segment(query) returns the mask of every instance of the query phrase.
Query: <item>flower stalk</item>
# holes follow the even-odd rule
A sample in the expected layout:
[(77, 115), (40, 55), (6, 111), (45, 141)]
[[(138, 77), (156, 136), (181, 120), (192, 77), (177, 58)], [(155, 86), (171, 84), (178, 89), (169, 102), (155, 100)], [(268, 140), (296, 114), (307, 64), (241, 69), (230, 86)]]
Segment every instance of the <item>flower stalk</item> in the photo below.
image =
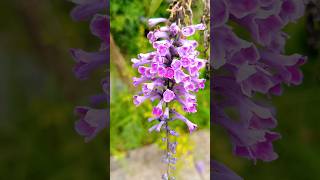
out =
[[(137, 58), (132, 58), (133, 67), (138, 69), (140, 77), (134, 77), (133, 82), (134, 86), (142, 85), (142, 91), (134, 96), (134, 102), (137, 106), (148, 99), (152, 102), (158, 101), (157, 105), (153, 107), (152, 113), (154, 117), (149, 119), (149, 121), (157, 120), (159, 123), (150, 128), (148, 132), (165, 130), (166, 152), (165, 151), (164, 162), (168, 164), (166, 172), (161, 179), (174, 179), (171, 170), (173, 170), (177, 159), (174, 155), (176, 151), (177, 142), (170, 142), (170, 136), (179, 136), (176, 132), (169, 127), (169, 121), (179, 120), (185, 123), (191, 134), (198, 126), (176, 111), (174, 107), (170, 106), (170, 102), (177, 101), (181, 105), (183, 110), (187, 113), (197, 113), (197, 102), (195, 93), (204, 88), (205, 79), (200, 79), (200, 70), (205, 67), (207, 60), (198, 58), (199, 53), (196, 49), (198, 41), (188, 39), (199, 30), (203, 31), (207, 27), (203, 24), (198, 24), (192, 25), (190, 21), (182, 18), (181, 13), (188, 13), (190, 18), (192, 14), (185, 10), (191, 7), (191, 1), (175, 1), (176, 4), (172, 6), (171, 13), (171, 19), (157, 18), (149, 19), (148, 24), (152, 26), (153, 30), (149, 32), (147, 36), (155, 51), (144, 54), (139, 54)], [(165, 23), (165, 26), (157, 26), (161, 23)]]

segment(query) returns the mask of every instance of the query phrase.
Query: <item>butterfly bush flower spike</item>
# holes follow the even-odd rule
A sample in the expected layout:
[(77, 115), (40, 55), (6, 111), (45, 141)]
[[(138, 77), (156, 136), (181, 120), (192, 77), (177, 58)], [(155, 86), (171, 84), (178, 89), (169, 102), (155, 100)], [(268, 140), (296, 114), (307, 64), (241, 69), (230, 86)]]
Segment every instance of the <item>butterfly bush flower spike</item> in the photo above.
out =
[[(155, 131), (159, 132), (163, 130), (169, 135), (176, 137), (179, 135), (174, 130), (170, 129), (169, 121), (179, 120), (184, 123), (191, 133), (197, 128), (197, 125), (178, 113), (172, 105), (174, 102), (178, 102), (186, 113), (193, 113), (197, 112), (197, 102), (195, 93), (200, 89), (204, 88), (205, 79), (199, 79), (200, 70), (205, 67), (206, 60), (198, 58), (199, 53), (195, 50), (199, 44), (195, 41), (186, 38), (193, 35), (199, 30), (204, 30), (205, 26), (202, 24), (180, 27), (175, 23), (170, 23), (166, 18), (156, 18), (147, 20), (150, 28), (160, 24), (160, 23), (165, 25), (158, 27), (148, 33), (147, 36), (154, 49), (153, 51), (145, 54), (139, 54), (137, 58), (132, 58), (133, 67), (138, 69), (139, 77), (133, 77), (133, 86), (142, 86), (142, 91), (133, 97), (133, 103), (137, 106), (148, 99), (152, 102), (156, 101), (157, 103), (152, 110), (153, 117), (148, 120), (150, 123), (157, 119), (157, 124), (153, 125), (149, 130), (149, 132)], [(167, 163), (170, 167), (177, 163), (175, 157), (177, 142), (170, 142), (168, 136), (165, 140), (169, 151), (164, 157), (163, 162)], [(169, 171), (161, 177), (164, 179), (173, 179)]]

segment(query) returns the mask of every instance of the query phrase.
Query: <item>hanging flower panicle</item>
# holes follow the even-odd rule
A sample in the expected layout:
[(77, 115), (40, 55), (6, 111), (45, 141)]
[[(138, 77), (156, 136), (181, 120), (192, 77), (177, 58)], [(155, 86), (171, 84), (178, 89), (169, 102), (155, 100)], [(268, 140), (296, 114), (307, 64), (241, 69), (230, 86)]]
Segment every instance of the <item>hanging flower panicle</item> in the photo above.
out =
[(167, 173), (163, 174), (162, 179), (173, 179), (174, 177), (170, 175), (170, 168), (174, 168), (177, 159), (174, 155), (176, 151), (177, 142), (169, 142), (169, 135), (178, 137), (178, 133), (171, 129), (168, 124), (169, 121), (180, 120), (186, 124), (191, 134), (198, 126), (179, 113), (172, 107), (168, 105), (174, 101), (178, 102), (186, 113), (193, 113), (197, 112), (197, 101), (195, 93), (205, 88), (205, 79), (200, 79), (200, 70), (205, 67), (207, 61), (198, 57), (199, 53), (196, 49), (198, 45), (197, 41), (187, 39), (199, 30), (203, 30), (206, 28), (204, 24), (199, 24), (181, 27), (174, 23), (170, 23), (166, 18), (154, 18), (148, 20), (148, 24), (151, 28), (161, 23), (166, 23), (167, 25), (156, 28), (148, 33), (147, 38), (155, 50), (145, 54), (139, 54), (137, 58), (132, 58), (133, 67), (138, 70), (140, 77), (133, 77), (133, 86), (142, 86), (142, 91), (133, 97), (133, 101), (136, 106), (147, 100), (153, 102), (157, 102), (152, 111), (153, 117), (149, 118), (149, 122), (155, 120), (159, 122), (150, 128), (148, 132), (165, 130), (167, 135), (164, 140), (167, 144), (167, 151), (162, 161), (168, 164), (168, 168)]
[[(149, 131), (161, 129), (162, 122), (168, 119), (172, 116), (171, 120), (177, 119), (183, 121), (188, 127), (191, 133), (195, 129), (196, 125), (190, 122), (190, 121), (173, 109), (169, 109), (165, 104), (175, 101), (179, 102), (182, 106), (184, 111), (188, 113), (193, 113), (197, 112), (197, 100), (194, 93), (205, 87), (205, 79), (200, 79), (200, 70), (205, 67), (206, 60), (198, 58), (199, 52), (195, 49), (198, 45), (197, 41), (193, 40), (188, 40), (187, 37), (191, 36), (198, 30), (204, 30), (205, 26), (202, 24), (193, 25), (184, 27), (181, 28), (174, 23), (170, 25), (162, 27), (149, 32), (147, 36), (155, 51), (144, 54), (139, 54), (137, 58), (132, 58), (133, 67), (138, 69), (140, 77), (133, 77), (133, 84), (135, 86), (142, 85), (142, 91), (133, 97), (136, 107), (149, 98), (152, 102), (158, 101), (157, 105), (153, 107), (152, 115), (161, 122)], [(149, 19), (148, 24), (154, 26), (161, 22), (166, 22), (167, 20), (163, 18), (156, 18), (152, 19)]]

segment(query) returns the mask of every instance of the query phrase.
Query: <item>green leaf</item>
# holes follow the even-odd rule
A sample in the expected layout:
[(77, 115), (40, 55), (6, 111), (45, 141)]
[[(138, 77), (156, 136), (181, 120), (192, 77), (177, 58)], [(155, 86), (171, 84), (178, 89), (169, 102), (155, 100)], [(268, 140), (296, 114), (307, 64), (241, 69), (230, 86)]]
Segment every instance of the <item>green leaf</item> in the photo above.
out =
[(163, 0), (151, 0), (150, 9), (149, 7), (148, 17), (151, 17), (160, 6)]

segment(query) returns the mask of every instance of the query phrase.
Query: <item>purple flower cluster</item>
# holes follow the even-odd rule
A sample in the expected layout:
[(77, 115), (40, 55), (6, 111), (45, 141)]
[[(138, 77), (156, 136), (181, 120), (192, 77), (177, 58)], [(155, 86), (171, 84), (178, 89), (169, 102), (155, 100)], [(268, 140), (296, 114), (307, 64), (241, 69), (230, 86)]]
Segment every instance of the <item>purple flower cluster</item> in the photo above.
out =
[[(238, 156), (245, 157), (252, 160), (273, 161), (279, 156), (274, 152), (272, 143), (281, 137), (280, 134), (272, 131), (271, 130), (277, 126), (277, 121), (275, 117), (275, 110), (264, 101), (259, 100), (255, 97), (258, 94), (270, 97), (274, 95), (278, 96), (282, 94), (282, 88), (283, 84), (292, 85), (298, 85), (302, 82), (303, 76), (299, 68), (306, 62), (306, 57), (298, 54), (288, 55), (284, 54), (285, 43), (288, 35), (281, 30), (289, 23), (293, 22), (304, 15), (304, 3), (300, 0), (214, 0), (213, 5), (213, 25), (211, 28), (213, 35), (213, 52), (211, 60), (211, 65), (214, 70), (213, 77), (213, 90), (216, 101), (213, 102), (213, 121), (223, 127), (229, 133), (233, 149), (233, 153)], [(231, 21), (246, 30), (250, 34), (252, 42), (244, 40), (237, 35), (229, 24)], [(232, 111), (233, 116), (229, 115)]]
[[(87, 20), (91, 18), (90, 27), (91, 33), (96, 36), (102, 41), (98, 52), (87, 52), (80, 49), (70, 49), (71, 54), (76, 63), (73, 70), (76, 77), (81, 80), (85, 80), (89, 78), (90, 73), (100, 67), (106, 68), (109, 61), (109, 26), (108, 28), (109, 21), (109, 17), (104, 14), (97, 14), (100, 12), (106, 11), (107, 7), (107, 0), (74, 0), (73, 2), (77, 3), (77, 6), (73, 9), (71, 13), (71, 17), (76, 21), (80, 21)], [(75, 129), (80, 135), (85, 137), (85, 141), (87, 142), (91, 140), (101, 131), (106, 127), (107, 121), (107, 109), (97, 109), (85, 106), (80, 106), (75, 108), (75, 112), (80, 118), (75, 124)], [(104, 93), (92, 96), (91, 101), (93, 106), (97, 105), (108, 100), (108, 83), (105, 77), (101, 82), (102, 88)]]
[(159, 122), (150, 128), (148, 132), (156, 131), (160, 132), (161, 128), (166, 130), (166, 138), (163, 139), (167, 144), (167, 151), (162, 161), (168, 164), (168, 168), (167, 173), (163, 174), (162, 179), (174, 179), (170, 174), (170, 168), (174, 168), (177, 158), (172, 155), (176, 153), (177, 142), (170, 142), (169, 135), (178, 136), (178, 133), (171, 129), (168, 124), (169, 121), (180, 120), (186, 124), (191, 134), (198, 126), (177, 112), (174, 108), (169, 107), (169, 103), (176, 101), (180, 104), (185, 112), (189, 113), (193, 113), (197, 112), (197, 99), (194, 93), (205, 87), (205, 79), (200, 79), (200, 70), (205, 67), (207, 61), (203, 59), (198, 58), (199, 53), (196, 49), (198, 45), (197, 41), (186, 39), (194, 34), (198, 30), (204, 30), (205, 26), (200, 24), (181, 27), (174, 23), (169, 24), (168, 20), (163, 18), (148, 19), (148, 26), (153, 27), (160, 23), (167, 23), (168, 25), (156, 28), (148, 33), (147, 37), (155, 50), (145, 54), (139, 54), (137, 58), (132, 59), (133, 67), (138, 69), (140, 77), (133, 77), (133, 86), (142, 85), (142, 91), (133, 97), (133, 101), (136, 106), (149, 99), (152, 102), (157, 101), (157, 105), (153, 107), (152, 111), (153, 117), (149, 118), (148, 122), (155, 120)]
[[(135, 86), (142, 85), (142, 91), (133, 97), (134, 99), (134, 104), (137, 106), (149, 98), (152, 102), (158, 100), (158, 104), (153, 108), (152, 113), (155, 116), (149, 120), (159, 119), (159, 124), (156, 125), (149, 129), (149, 131), (155, 130), (159, 131), (166, 120), (170, 119), (173, 120), (177, 119), (183, 121), (188, 127), (191, 133), (197, 126), (173, 109), (169, 109), (165, 104), (175, 101), (179, 102), (182, 106), (184, 111), (189, 113), (193, 113), (197, 112), (197, 101), (194, 92), (204, 88), (205, 84), (205, 79), (199, 79), (199, 71), (206, 65), (206, 60), (198, 58), (199, 52), (195, 49), (198, 45), (197, 41), (193, 40), (188, 40), (187, 37), (191, 36), (198, 30), (204, 30), (205, 26), (202, 24), (188, 26), (181, 28), (173, 22), (171, 25), (161, 27), (149, 32), (147, 36), (155, 51), (144, 54), (139, 54), (137, 58), (132, 59), (133, 67), (138, 69), (138, 73), (142, 76), (133, 78), (133, 85)], [(149, 19), (149, 26), (154, 26), (161, 22), (167, 22), (167, 19), (161, 18)]]

